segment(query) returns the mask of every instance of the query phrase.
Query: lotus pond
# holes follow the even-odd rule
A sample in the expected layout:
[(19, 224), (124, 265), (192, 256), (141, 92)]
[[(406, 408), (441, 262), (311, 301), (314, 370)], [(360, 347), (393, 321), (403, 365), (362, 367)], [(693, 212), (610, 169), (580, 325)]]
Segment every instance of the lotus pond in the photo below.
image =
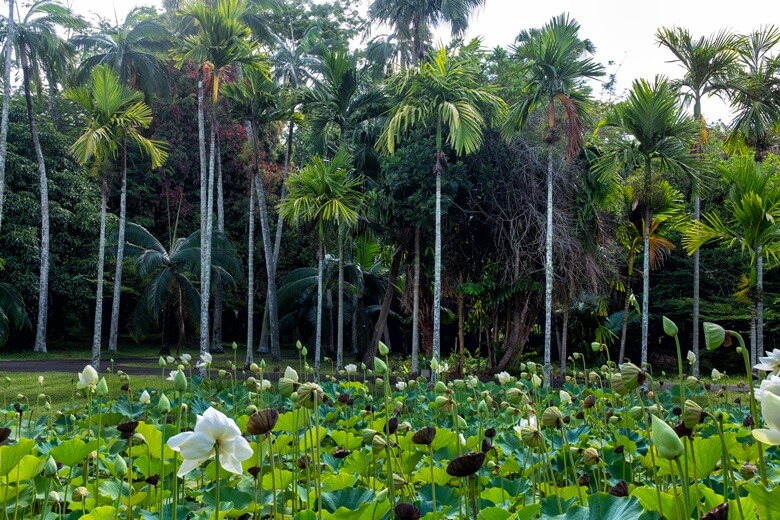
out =
[(546, 389), (533, 362), (523, 365), (519, 379), (502, 372), (495, 380), (449, 379), (442, 366), (436, 382), (391, 376), (384, 360), (376, 359), (372, 380), (352, 366), (339, 377), (316, 382), (307, 367), (288, 368), (277, 384), (270, 384), (261, 366), (253, 365), (254, 375), (244, 380), (233, 370), (209, 369), (211, 378), (192, 375), (186, 362), (169, 376), (177, 390), (168, 393), (135, 387), (128, 375), (114, 374), (102, 379), (88, 366), (78, 377), (72, 407), (39, 416), (36, 404), (7, 397), (0, 420), (0, 517), (10, 519), (242, 519), (486, 519), (733, 519), (780, 518), (780, 492), (778, 466), (780, 379), (770, 374), (755, 394), (716, 387), (680, 373), (682, 382), (664, 391), (649, 373), (630, 363), (571, 374), (562, 388)]

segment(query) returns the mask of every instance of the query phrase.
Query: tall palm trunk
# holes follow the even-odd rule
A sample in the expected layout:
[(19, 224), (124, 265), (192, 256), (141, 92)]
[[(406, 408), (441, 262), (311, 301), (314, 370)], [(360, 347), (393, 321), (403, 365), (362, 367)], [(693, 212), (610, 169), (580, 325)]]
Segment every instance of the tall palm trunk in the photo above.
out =
[(315, 336), (315, 353), (314, 368), (317, 379), (319, 379), (319, 371), (321, 356), (321, 349), (323, 309), (323, 281), (324, 275), (323, 271), (324, 265), (324, 235), (322, 221), (319, 225), (318, 264), (317, 293), (316, 327)]
[(419, 339), (420, 337), (418, 328), (419, 326), (419, 300), (420, 278), (420, 226), (415, 226), (414, 261), (413, 288), (412, 336), (411, 373), (414, 374), (419, 374)]
[(435, 191), (435, 238), (434, 261), (434, 286), (433, 319), (432, 358), (438, 360), (440, 357), (440, 315), (441, 293), (441, 250), (442, 246), (441, 227), (441, 188), (442, 176), (446, 159), (443, 150), (439, 147), (436, 154), (434, 169), (436, 186)]
[(214, 224), (213, 214), (214, 210), (214, 197), (216, 146), (216, 137), (218, 130), (214, 107), (212, 107), (212, 114), (210, 123), (210, 144), (208, 174), (207, 195), (206, 226), (205, 239), (201, 242), (206, 251), (202, 251), (202, 263), (206, 268), (201, 274), (201, 327), (206, 326), (201, 331), (201, 354), (209, 351), (209, 315), (212, 268), (212, 239)]
[(645, 197), (643, 249), (643, 274), (642, 318), (641, 359), (642, 366), (647, 363), (648, 355), (649, 311), (650, 271), (650, 228), (652, 216), (651, 204), (649, 194), (651, 182), (651, 166), (648, 159), (645, 166)]
[(343, 240), (343, 231), (339, 225), (338, 236), (338, 267), (339, 271), (337, 303), (338, 307), (337, 318), (337, 327), (336, 370), (340, 370), (343, 366), (344, 329), (344, 264), (343, 257), (344, 253)]
[(551, 382), (551, 349), (552, 327), (552, 302), (553, 280), (553, 246), (552, 242), (553, 238), (553, 151), (552, 142), (548, 146), (547, 182), (546, 227), (545, 254), (545, 323), (544, 346), (544, 382), (545, 386), (549, 386)]
[(377, 351), (378, 344), (384, 331), (395, 291), (395, 286), (399, 271), (404, 250), (402, 245), (398, 245), (393, 254), (387, 284), (376, 323), (375, 323), (370, 343), (363, 358), (364, 363), (368, 366), (373, 366), (373, 361)]
[(127, 174), (126, 145), (126, 137), (123, 132), (121, 146), (121, 180), (120, 203), (120, 211), (115, 276), (113, 292), (112, 310), (109, 339), (108, 352), (117, 352), (118, 332), (123, 266), (126, 225)]
[(255, 133), (253, 146), (255, 178), (255, 188), (258, 201), (261, 228), (267, 277), (267, 283), (268, 287), (266, 307), (268, 310), (268, 316), (270, 336), (272, 348), (272, 358), (274, 349), (279, 351), (278, 309), (277, 298), (277, 291), (275, 273), (275, 264), (273, 256), (273, 248), (271, 240), (270, 226), (268, 216), (268, 211), (263, 182), (259, 175), (259, 160), (257, 156), (259, 145), (257, 136)]
[(629, 283), (627, 287), (626, 297), (624, 303), (621, 330), (621, 336), (618, 360), (618, 364), (622, 364), (625, 354), (626, 339), (629, 316), (631, 292), (630, 291), (632, 277), (629, 277)]
[(255, 177), (253, 173), (250, 179), (249, 210), (249, 218), (247, 243), (248, 253), (248, 260), (247, 269), (248, 273), (247, 286), (247, 344), (245, 366), (249, 366), (253, 361), (253, 353), (254, 311), (254, 286), (255, 282), (254, 271), (255, 227), (255, 202), (254, 189)]
[[(700, 372), (699, 357), (699, 351), (700, 341), (699, 337), (700, 319), (700, 257), (699, 249), (696, 249), (693, 256), (693, 299), (692, 322), (692, 349), (695, 356), (695, 360), (693, 364), (693, 373), (694, 377), (698, 377)], [(694, 222), (699, 222), (701, 214), (701, 203), (700, 198), (697, 194), (694, 199)]]
[[(459, 374), (463, 376), (465, 361), (465, 341), (464, 318), (464, 295), (462, 290), (459, 289), (457, 299), (458, 327), (459, 364)], [(461, 271), (458, 277), (458, 281), (460, 286), (464, 284), (463, 272)]]
[[(208, 178), (206, 151), (205, 132), (204, 99), (204, 82), (202, 76), (198, 82), (197, 96), (198, 110), (198, 125), (199, 147), (200, 173), (200, 237), (201, 291), (200, 328), (200, 350), (201, 354), (208, 352), (208, 328), (209, 324), (208, 315), (208, 286), (206, 282), (207, 273), (210, 269), (206, 261), (206, 222), (208, 207)], [(207, 372), (202, 367), (200, 371), (202, 376)]]
[(751, 351), (751, 364), (757, 364), (759, 355), (764, 353), (763, 338), (763, 318), (764, 314), (763, 287), (763, 267), (762, 246), (757, 246), (757, 259), (756, 263), (757, 274), (756, 278), (757, 282), (756, 301), (756, 339), (754, 351)]
[[(212, 350), (222, 351), (223, 311), (223, 284), (219, 281), (215, 284), (214, 313), (212, 331)], [(216, 173), (217, 195), (217, 228), (220, 233), (224, 233), (224, 202), (223, 185), (221, 161), (221, 152), (219, 136), (217, 134), (216, 147)]]
[(99, 242), (97, 273), (97, 286), (92, 351), (92, 365), (99, 373), (100, 367), (102, 325), (104, 276), (105, 237), (107, 202), (108, 187), (105, 178), (101, 183), (101, 202), (100, 219)]
[(563, 311), (561, 330), (560, 360), (561, 366), (561, 372), (565, 377), (567, 365), (568, 345), (568, 332), (569, 312), (569, 308), (565, 307)]
[(20, 57), (23, 73), (23, 80), (28, 120), (32, 140), (37, 160), (40, 186), (41, 220), (40, 265), (39, 288), (39, 302), (38, 317), (34, 352), (47, 352), (46, 340), (48, 308), (49, 264), (49, 244), (50, 240), (48, 184), (45, 161), (40, 142), (32, 102), (30, 86), (30, 66), (26, 47), (23, 43), (20, 47)]
[(7, 153), (7, 138), (8, 130), (9, 106), (11, 94), (11, 71), (13, 59), (12, 54), (13, 45), (14, 15), (14, 0), (9, 0), (9, 13), (6, 38), (5, 55), (5, 66), (3, 84), (3, 92), (2, 113), (0, 116), (0, 231), (2, 223), (5, 182), (6, 157)]
[(756, 356), (757, 348), (757, 297), (751, 297), (750, 310), (750, 350), (751, 364), (755, 364), (757, 360)]

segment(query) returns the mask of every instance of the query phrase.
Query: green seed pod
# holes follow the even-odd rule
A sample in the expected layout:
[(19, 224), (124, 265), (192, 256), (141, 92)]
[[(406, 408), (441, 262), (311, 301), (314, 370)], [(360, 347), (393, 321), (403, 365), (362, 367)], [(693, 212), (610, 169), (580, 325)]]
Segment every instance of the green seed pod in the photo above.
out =
[(714, 350), (724, 344), (726, 335), (725, 329), (719, 325), (709, 322), (704, 322), (703, 326), (705, 343), (707, 350)]
[(539, 447), (543, 445), (543, 438), (541, 432), (536, 428), (529, 425), (522, 428), (520, 432), (520, 436), (523, 443), (527, 446), (533, 448)]
[(628, 393), (628, 390), (623, 383), (622, 379), (622, 375), (619, 373), (614, 373), (610, 378), (610, 380), (613, 391), (620, 395), (624, 395)]
[(543, 426), (550, 428), (558, 428), (562, 427), (563, 423), (563, 416), (560, 410), (557, 407), (553, 406), (547, 408), (543, 413), (541, 418), (541, 422)]
[(684, 452), (684, 448), (680, 439), (674, 430), (664, 421), (653, 415), (652, 422), (651, 439), (661, 457), (668, 460), (673, 460), (680, 456)]
[(700, 406), (695, 402), (691, 400), (685, 400), (685, 408), (683, 416), (683, 421), (686, 427), (690, 429), (693, 429), (695, 425), (699, 424), (703, 421), (706, 414)]
[(600, 458), (598, 451), (594, 447), (590, 447), (583, 450), (582, 455), (585, 464), (590, 465), (595, 464), (599, 462)]
[(440, 381), (438, 381), (434, 387), (434, 392), (439, 395), (444, 394), (447, 392), (447, 386), (444, 382)]
[(622, 385), (629, 391), (634, 390), (644, 383), (646, 376), (643, 370), (632, 363), (624, 363), (621, 368)]

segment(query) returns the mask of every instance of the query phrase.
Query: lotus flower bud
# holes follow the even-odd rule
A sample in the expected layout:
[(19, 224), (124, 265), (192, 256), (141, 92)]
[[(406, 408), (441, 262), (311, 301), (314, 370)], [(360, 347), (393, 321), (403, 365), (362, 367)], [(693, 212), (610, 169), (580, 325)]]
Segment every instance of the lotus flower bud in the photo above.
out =
[(375, 494), (375, 501), (376, 503), (380, 503), (386, 500), (388, 494), (388, 490), (389, 489), (385, 488)]
[(113, 470), (114, 476), (121, 479), (123, 477), (127, 474), (128, 468), (127, 464), (122, 456), (117, 455), (114, 461)]
[(374, 371), (380, 374), (383, 374), (387, 372), (387, 366), (384, 361), (377, 357), (375, 357), (374, 360)]
[(158, 360), (158, 365), (160, 368), (164, 368), (167, 364), (166, 360), (164, 357), (160, 356)]
[(378, 350), (381, 356), (386, 356), (389, 354), (389, 350), (388, 346), (381, 341), (379, 341), (378, 344)]
[(173, 383), (174, 387), (177, 391), (182, 392), (187, 389), (187, 380), (185, 375), (183, 369), (180, 369), (176, 371), (173, 379)]
[(102, 377), (98, 383), (96, 387), (96, 394), (100, 397), (106, 396), (108, 393), (108, 386), (104, 376)]
[(160, 396), (157, 406), (157, 408), (161, 413), (166, 414), (171, 411), (171, 404), (168, 398), (167, 398), (163, 392)]
[(53, 490), (48, 493), (49, 500), (55, 504), (59, 504), (62, 500), (60, 494), (56, 491)]
[(43, 469), (43, 473), (45, 477), (50, 478), (56, 476), (58, 472), (57, 469), (57, 465), (54, 459), (50, 455), (46, 461)]
[(653, 414), (652, 421), (651, 439), (661, 457), (668, 460), (672, 460), (677, 458), (685, 451), (682, 443), (676, 432), (665, 422)]
[(678, 334), (678, 328), (676, 324), (670, 319), (665, 316), (664, 315), (662, 319), (663, 325), (663, 329), (665, 333), (669, 336), (675, 338)]
[(306, 346), (302, 347), (300, 351), (302, 356), (305, 357), (307, 356), (308, 352), (307, 348), (305, 347)]

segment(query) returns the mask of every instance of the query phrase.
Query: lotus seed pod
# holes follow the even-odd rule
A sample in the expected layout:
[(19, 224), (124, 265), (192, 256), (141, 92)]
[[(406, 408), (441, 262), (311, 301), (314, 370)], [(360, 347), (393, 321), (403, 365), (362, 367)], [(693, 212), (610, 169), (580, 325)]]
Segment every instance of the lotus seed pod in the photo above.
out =
[(591, 348), (593, 352), (599, 352), (601, 349), (601, 345), (603, 345), (599, 342), (592, 342), (591, 344)]
[(386, 500), (387, 498), (388, 493), (388, 489), (384, 488), (375, 495), (375, 499), (376, 503), (380, 503)]
[(405, 434), (411, 431), (412, 430), (412, 426), (410, 422), (408, 421), (404, 421), (404, 422), (399, 423), (397, 432), (400, 434)]
[(506, 392), (506, 397), (508, 402), (515, 404), (520, 404), (523, 400), (523, 393), (521, 389), (515, 387), (511, 387)]
[(668, 460), (672, 460), (677, 458), (684, 452), (684, 448), (680, 439), (674, 430), (664, 421), (653, 415), (652, 422), (651, 439), (661, 457)]
[(704, 322), (703, 326), (705, 343), (707, 350), (712, 350), (716, 349), (725, 343), (726, 335), (725, 329), (719, 325), (709, 322)]
[(53, 490), (48, 493), (49, 501), (54, 502), (52, 503), (59, 504), (62, 500), (60, 494), (56, 491)]
[(614, 425), (618, 424), (620, 420), (619, 416), (611, 416), (609, 419), (609, 423), (613, 425)]
[(371, 443), (372, 451), (375, 453), (380, 452), (386, 448), (387, 443), (384, 437), (379, 435), (376, 435), (372, 438)]
[(695, 402), (691, 400), (685, 400), (685, 408), (683, 416), (683, 421), (686, 427), (690, 429), (693, 429), (695, 425), (700, 424), (704, 419), (705, 413), (701, 407)]
[(596, 399), (594, 395), (593, 394), (589, 394), (583, 401), (583, 408), (589, 409), (594, 407), (596, 403)]
[(630, 416), (635, 420), (639, 420), (642, 418), (643, 414), (643, 410), (641, 406), (635, 406), (629, 409), (629, 416)]
[(571, 357), (575, 360), (579, 360), (580, 356), (580, 353), (578, 352), (574, 352)]
[(362, 431), (362, 439), (364, 444), (369, 444), (371, 443), (373, 439), (378, 433), (376, 430), (370, 429), (367, 428)]
[(528, 425), (523, 427), (520, 431), (520, 436), (523, 443), (527, 446), (532, 448), (536, 448), (542, 446), (544, 441), (541, 432), (536, 428), (532, 426)]
[(78, 486), (72, 493), (72, 500), (75, 502), (82, 502), (89, 494), (87, 488), (83, 486)]
[(51, 409), (51, 405), (50, 401), (47, 400), (44, 404), (44, 406), (45, 410), (50, 411)]
[(258, 372), (260, 367), (259, 367), (257, 363), (251, 363), (249, 367), (250, 371), (255, 373)]
[(279, 416), (278, 412), (275, 409), (269, 408), (253, 412), (248, 421), (247, 420), (246, 431), (252, 435), (265, 435), (271, 432), (277, 423)]
[(324, 391), (318, 384), (310, 382), (301, 384), (297, 392), (298, 396), (298, 402), (304, 406), (309, 407), (322, 404), (324, 397)]
[(665, 316), (664, 315), (662, 319), (663, 325), (663, 329), (666, 334), (671, 337), (676, 337), (679, 333), (677, 325), (670, 319)]
[(533, 373), (531, 377), (531, 380), (534, 387), (541, 387), (542, 383), (542, 379), (535, 373)]
[(384, 384), (384, 380), (382, 378), (378, 377), (375, 380), (375, 384), (379, 386), (381, 386)]
[(564, 379), (565, 379), (566, 383), (570, 384), (574, 384), (575, 382), (574, 378), (572, 376), (567, 375)]
[(257, 412), (258, 410), (257, 406), (253, 404), (248, 406), (247, 405), (246, 412), (249, 416), (250, 415)]
[(251, 376), (246, 379), (246, 385), (249, 386), (256, 386), (257, 382), (257, 378)]
[(745, 463), (739, 468), (739, 472), (743, 479), (749, 480), (756, 476), (758, 472), (756, 466), (749, 463)]
[(386, 356), (389, 354), (389, 350), (388, 346), (381, 341), (379, 341), (378, 344), (378, 350), (381, 356)]
[(393, 482), (396, 489), (400, 488), (406, 485), (407, 481), (400, 475), (396, 473), (394, 473), (392, 479), (393, 477)]
[(563, 423), (563, 417), (561, 411), (555, 406), (548, 407), (543, 413), (541, 420), (542, 425), (549, 428), (558, 428), (562, 427)]
[(466, 381), (461, 379), (456, 379), (458, 380), (453, 381), (453, 387), (458, 391), (462, 391), (466, 389), (467, 385)]
[(584, 462), (589, 465), (595, 464), (599, 462), (600, 458), (598, 451), (592, 447), (584, 449), (582, 454)]
[(288, 377), (281, 377), (278, 382), (278, 387), (280, 395), (284, 397), (290, 397), (295, 391), (298, 386), (297, 379), (297, 372), (296, 375), (296, 381)]
[(418, 384), (417, 380), (413, 379), (408, 382), (408, 388), (411, 390), (413, 390), (417, 388)]
[(692, 376), (688, 376), (685, 381), (685, 385), (689, 390), (693, 390), (699, 385), (699, 381), (696, 377)]

